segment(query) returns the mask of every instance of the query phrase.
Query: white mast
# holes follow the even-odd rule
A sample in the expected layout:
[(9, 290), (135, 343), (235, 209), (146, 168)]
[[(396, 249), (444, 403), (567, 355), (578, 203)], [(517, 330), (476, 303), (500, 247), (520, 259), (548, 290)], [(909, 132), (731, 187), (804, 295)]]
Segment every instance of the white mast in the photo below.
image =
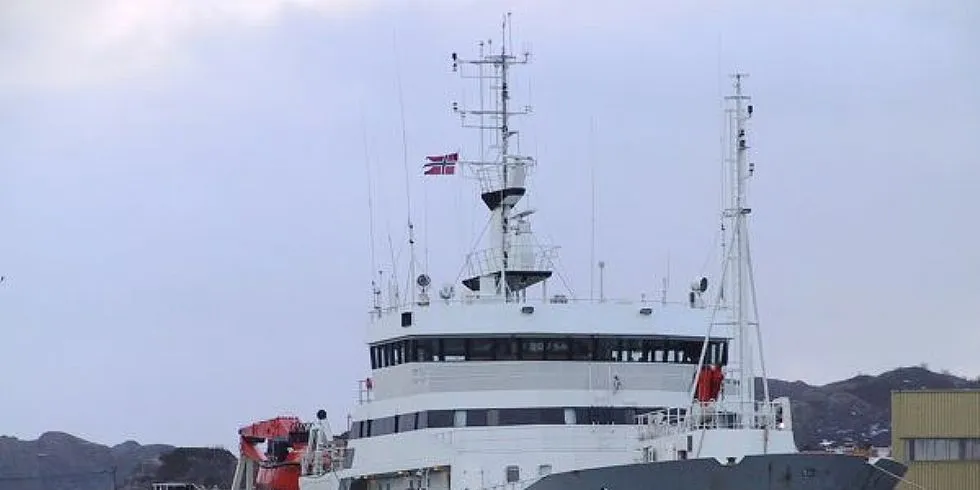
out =
[(736, 400), (743, 416), (754, 413), (755, 389), (755, 372), (751, 329), (755, 328), (756, 338), (760, 354), (765, 402), (769, 401), (768, 385), (761, 355), (761, 333), (759, 329), (757, 305), (749, 244), (748, 219), (751, 212), (747, 202), (747, 185), (754, 172), (754, 164), (747, 162), (747, 122), (752, 117), (753, 107), (749, 104), (750, 98), (742, 93), (742, 81), (748, 75), (736, 72), (733, 76), (735, 94), (725, 98), (734, 102), (734, 108), (729, 111), (732, 122), (732, 149), (734, 158), (729, 158), (731, 200), (729, 208), (724, 211), (724, 216), (729, 221), (732, 238), (729, 244), (726, 265), (731, 282), (730, 294), (737, 363), (735, 374), (738, 390)]
[[(508, 51), (510, 22), (510, 12), (503, 19), (499, 54), (493, 54), (492, 41), (480, 42), (480, 58), (472, 60), (461, 59), (456, 53), (451, 54), (453, 70), (458, 72), (460, 63), (479, 66), (478, 75), (463, 75), (464, 78), (478, 78), (482, 86), (484, 80), (489, 80), (490, 87), (497, 99), (495, 108), (468, 111), (460, 108), (455, 102), (452, 109), (462, 117), (463, 127), (480, 129), (481, 133), (486, 130), (495, 131), (497, 144), (490, 147), (498, 151), (498, 157), (477, 161), (460, 161), (461, 164), (473, 167), (480, 180), (482, 199), (492, 213), (493, 223), (490, 248), (483, 261), (493, 270), (482, 270), (478, 275), (463, 282), (466, 286), (482, 295), (499, 296), (508, 301), (519, 297), (513, 293), (519, 293), (527, 287), (550, 276), (550, 271), (529, 270), (526, 263), (516, 263), (512, 253), (516, 248), (512, 242), (512, 235), (521, 231), (529, 211), (517, 216), (512, 215), (515, 206), (526, 193), (525, 183), (528, 167), (535, 163), (532, 158), (512, 153), (511, 139), (519, 133), (510, 126), (511, 117), (530, 113), (530, 106), (518, 111), (511, 110), (509, 76), (511, 66), (528, 64), (529, 52), (519, 59)], [(466, 125), (466, 115), (479, 116), (480, 122), (475, 125)], [(490, 73), (484, 73), (483, 66), (491, 66)]]

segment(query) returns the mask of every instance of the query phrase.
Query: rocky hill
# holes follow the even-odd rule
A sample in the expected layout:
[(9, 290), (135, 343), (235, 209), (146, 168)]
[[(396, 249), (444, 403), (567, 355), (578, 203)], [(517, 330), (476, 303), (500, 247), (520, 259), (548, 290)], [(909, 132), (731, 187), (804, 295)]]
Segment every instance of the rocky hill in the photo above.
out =
[[(0, 490), (108, 490), (115, 483), (118, 490), (145, 490), (157, 481), (180, 481), (229, 488), (237, 459), (227, 450), (206, 448), (177, 448), (167, 445), (143, 445), (130, 441), (110, 448), (59, 432), (47, 432), (34, 441), (0, 436)], [(980, 380), (969, 380), (946, 373), (937, 373), (922, 367), (899, 368), (877, 376), (862, 375), (817, 387), (800, 381), (770, 380), (770, 388), (772, 397), (787, 396), (791, 398), (797, 445), (802, 449), (816, 449), (822, 441), (868, 443), (879, 446), (890, 446), (890, 394), (892, 390), (980, 388)]]
[(115, 488), (119, 490), (146, 490), (154, 481), (184, 481), (229, 488), (237, 459), (228, 450), (205, 448), (177, 448), (167, 445), (143, 445), (130, 441), (110, 447), (90, 442), (62, 432), (46, 432), (36, 440), (24, 440), (0, 435), (0, 490), (107, 490)]
[(815, 387), (801, 381), (792, 382), (777, 380), (770, 380), (771, 397), (788, 396), (791, 401), (797, 446), (803, 449), (817, 449), (822, 441), (838, 443), (850, 442), (860, 445), (891, 446), (890, 422), (890, 398), (892, 390), (940, 389), (980, 389), (980, 379), (970, 380), (947, 373), (937, 373), (922, 367), (907, 367), (893, 370), (877, 376), (861, 375), (849, 379)]

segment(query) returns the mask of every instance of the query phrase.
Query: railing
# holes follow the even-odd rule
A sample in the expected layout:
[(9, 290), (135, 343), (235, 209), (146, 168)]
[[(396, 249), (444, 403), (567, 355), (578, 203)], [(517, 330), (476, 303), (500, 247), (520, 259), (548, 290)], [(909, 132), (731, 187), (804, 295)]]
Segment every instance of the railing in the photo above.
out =
[(345, 442), (341, 443), (337, 441), (333, 441), (330, 446), (323, 449), (306, 450), (301, 459), (301, 471), (304, 476), (318, 476), (349, 468), (354, 449), (346, 447)]
[(673, 408), (655, 411), (637, 416), (637, 423), (640, 427), (640, 439), (649, 439), (700, 430), (733, 429), (753, 429), (792, 430), (791, 425), (788, 421), (788, 417), (784, 420), (783, 414), (787, 407), (779, 401), (767, 402), (721, 402), (694, 403), (688, 408)]
[[(553, 270), (559, 247), (549, 246), (513, 245), (509, 248), (508, 257), (508, 270), (523, 271), (542, 271)], [(503, 252), (498, 248), (490, 248), (474, 252), (467, 255), (464, 267), (470, 277), (481, 276), (501, 270), (504, 262)]]
[(369, 378), (367, 379), (362, 379), (358, 381), (358, 404), (361, 405), (368, 403), (374, 400), (373, 381)]
[[(475, 294), (465, 293), (461, 295), (457, 290), (451, 299), (432, 298), (430, 304), (461, 304), (465, 305), (474, 304), (512, 303), (531, 304), (606, 304), (630, 306), (635, 306), (639, 308), (655, 308), (660, 305), (688, 305), (687, 301), (662, 301), (656, 298), (643, 297), (637, 298), (603, 298), (571, 297), (561, 293), (551, 294), (546, 298), (537, 297), (532, 295), (518, 300), (508, 300), (501, 297), (491, 296), (479, 296)], [(416, 306), (406, 300), (395, 306), (385, 305), (380, 307), (376, 310), (369, 311), (369, 315), (376, 320), (392, 313), (399, 314), (409, 308)]]

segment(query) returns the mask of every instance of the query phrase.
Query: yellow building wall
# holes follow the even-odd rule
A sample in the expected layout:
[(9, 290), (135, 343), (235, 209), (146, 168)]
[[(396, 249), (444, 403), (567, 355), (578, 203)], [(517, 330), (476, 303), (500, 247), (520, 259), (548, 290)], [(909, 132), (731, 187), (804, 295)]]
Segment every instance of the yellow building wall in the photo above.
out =
[[(980, 490), (980, 461), (921, 461), (909, 462), (905, 440), (909, 438), (980, 438), (980, 391), (945, 391), (924, 390), (892, 392), (892, 454), (895, 459), (909, 465), (909, 471), (904, 478), (924, 488), (948, 490)], [(919, 490), (913, 485), (904, 483), (899, 486), (898, 490)]]

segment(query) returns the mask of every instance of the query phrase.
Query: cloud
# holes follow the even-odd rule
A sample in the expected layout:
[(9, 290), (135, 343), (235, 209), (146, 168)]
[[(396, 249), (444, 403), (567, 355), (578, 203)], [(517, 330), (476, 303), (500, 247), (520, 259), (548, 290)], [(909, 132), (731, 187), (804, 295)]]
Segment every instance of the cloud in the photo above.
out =
[(321, 15), (345, 15), (362, 11), (375, 5), (379, 0), (19, 0), (5, 0), (0, 6), (0, 62), (5, 67), (0, 77), (0, 90), (59, 89), (99, 83), (152, 73), (154, 69), (174, 61), (183, 41), (210, 28), (267, 25), (291, 9), (304, 10)]

